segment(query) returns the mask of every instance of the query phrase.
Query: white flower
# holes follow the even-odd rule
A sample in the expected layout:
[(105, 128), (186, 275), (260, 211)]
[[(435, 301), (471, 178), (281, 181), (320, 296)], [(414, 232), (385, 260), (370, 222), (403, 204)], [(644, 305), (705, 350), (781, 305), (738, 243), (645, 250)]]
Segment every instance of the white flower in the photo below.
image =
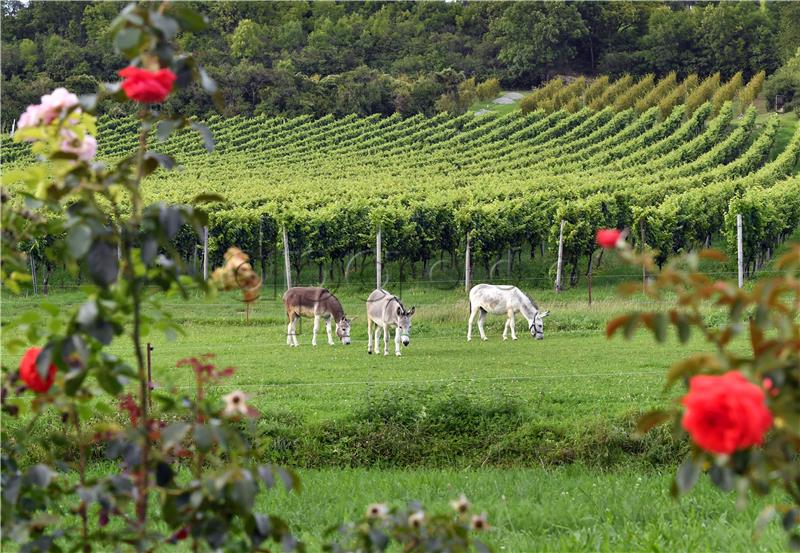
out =
[(423, 523), (425, 519), (424, 511), (417, 511), (409, 516), (408, 521), (409, 525), (415, 528), (419, 528)]
[(459, 513), (464, 513), (468, 511), (470, 506), (470, 503), (465, 495), (462, 493), (458, 499), (450, 502), (450, 504), (455, 511)]
[(377, 518), (382, 519), (386, 517), (389, 513), (389, 509), (387, 505), (382, 503), (373, 503), (368, 506), (367, 511), (367, 517), (373, 519)]
[(249, 397), (243, 392), (239, 390), (236, 390), (222, 397), (226, 404), (223, 413), (223, 415), (227, 417), (248, 416), (251, 412), (246, 402)]
[(489, 528), (488, 521), (488, 517), (485, 512), (480, 515), (474, 515), (471, 520), (471, 529), (478, 531), (485, 530)]

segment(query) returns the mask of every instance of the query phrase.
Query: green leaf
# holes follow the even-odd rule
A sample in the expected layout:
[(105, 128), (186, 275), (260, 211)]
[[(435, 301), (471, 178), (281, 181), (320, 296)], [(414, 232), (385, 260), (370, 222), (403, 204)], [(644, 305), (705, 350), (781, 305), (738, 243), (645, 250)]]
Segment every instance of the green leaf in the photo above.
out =
[(782, 520), (783, 529), (788, 532), (793, 530), (793, 529), (800, 521), (800, 509), (795, 507), (788, 510), (785, 514)]
[(69, 251), (73, 258), (80, 259), (84, 257), (88, 251), (91, 244), (92, 235), (90, 227), (82, 223), (80, 223), (71, 227), (67, 234), (66, 240)]
[(653, 320), (654, 328), (654, 333), (656, 338), (658, 342), (662, 343), (666, 341), (667, 335), (668, 319), (665, 313), (656, 313)]
[(199, 133), (204, 141), (204, 145), (207, 151), (210, 152), (214, 150), (214, 141), (212, 133), (208, 127), (200, 123), (196, 122), (192, 122), (191, 127)]
[(214, 444), (214, 435), (208, 425), (203, 424), (195, 426), (193, 436), (195, 443), (200, 451), (208, 451)]
[(123, 385), (112, 371), (102, 366), (95, 374), (98, 384), (108, 393), (115, 396), (120, 394), (123, 389)]
[(33, 484), (40, 487), (45, 487), (49, 486), (56, 474), (51, 468), (46, 465), (40, 463), (33, 466), (26, 472), (26, 478)]
[(101, 239), (96, 239), (92, 244), (88, 253), (87, 262), (89, 273), (93, 280), (98, 284), (102, 286), (108, 286), (116, 281), (118, 273), (119, 267), (116, 248), (112, 244)]
[(178, 445), (187, 434), (191, 427), (188, 423), (182, 422), (176, 422), (166, 426), (161, 432), (163, 450), (168, 450)]
[(204, 90), (208, 93), (214, 95), (217, 91), (217, 85), (213, 78), (210, 77), (204, 68), (200, 68), (199, 71), (201, 85)]
[(676, 476), (676, 482), (679, 494), (684, 494), (690, 490), (697, 482), (702, 469), (701, 465), (690, 456), (679, 466)]
[(127, 27), (120, 30), (116, 35), (114, 41), (116, 47), (122, 51), (127, 51), (132, 49), (139, 44), (141, 37), (141, 30), (134, 27)]
[(155, 476), (156, 484), (162, 487), (167, 486), (172, 480), (174, 476), (174, 472), (168, 463), (161, 461), (156, 465)]
[(49, 373), (49, 368), (53, 361), (53, 357), (54, 345), (51, 343), (44, 347), (37, 357), (36, 362), (36, 369), (39, 376), (43, 381), (46, 381)]
[(167, 155), (158, 153), (153, 151), (149, 151), (145, 153), (145, 160), (154, 160), (161, 166), (167, 170), (173, 169), (175, 165), (174, 159)]
[(202, 31), (207, 25), (205, 17), (188, 5), (179, 3), (174, 3), (169, 5), (169, 11), (173, 13), (183, 29), (192, 32)]
[(709, 471), (710, 478), (715, 485), (722, 490), (727, 492), (733, 489), (733, 474), (729, 467), (721, 466), (715, 464)]
[(88, 371), (84, 369), (75, 369), (68, 372), (65, 378), (65, 393), (69, 396), (74, 396), (80, 388), (88, 373)]
[(664, 422), (670, 418), (670, 413), (662, 410), (655, 410), (647, 413), (638, 419), (636, 427), (636, 432), (638, 435), (642, 435), (646, 433), (654, 427)]
[(640, 317), (638, 313), (632, 313), (627, 320), (624, 325), (624, 335), (626, 339), (631, 339), (634, 335), (638, 326), (640, 321)]
[(169, 40), (173, 39), (179, 31), (179, 26), (176, 20), (170, 17), (162, 15), (156, 11), (150, 11), (148, 15), (151, 25), (159, 30), (166, 39)]
[(95, 300), (89, 300), (81, 305), (76, 316), (76, 321), (81, 328), (87, 328), (93, 325), (96, 321), (99, 314), (98, 306)]
[(688, 342), (690, 336), (690, 332), (691, 328), (686, 317), (682, 315), (678, 315), (676, 323), (678, 336), (681, 343), (684, 344)]
[(177, 119), (166, 119), (159, 121), (156, 128), (157, 130), (157, 138), (162, 141), (166, 140), (170, 135), (173, 131), (179, 128), (185, 124), (185, 120), (181, 118)]

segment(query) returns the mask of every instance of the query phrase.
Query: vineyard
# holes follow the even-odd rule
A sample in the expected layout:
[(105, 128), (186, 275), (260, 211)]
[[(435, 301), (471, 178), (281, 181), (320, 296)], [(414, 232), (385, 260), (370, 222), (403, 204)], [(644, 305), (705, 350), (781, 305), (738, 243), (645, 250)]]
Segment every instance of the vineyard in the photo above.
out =
[[(659, 250), (661, 262), (674, 253), (721, 238), (735, 248), (735, 214), (745, 217), (745, 259), (752, 270), (800, 223), (800, 195), (796, 176), (800, 151), (800, 126), (784, 148), (774, 147), (780, 124), (778, 115), (758, 122), (755, 107), (740, 107), (756, 85), (741, 83), (741, 75), (729, 86), (713, 76), (692, 85), (670, 76), (658, 82), (649, 77), (637, 83), (598, 79), (585, 86), (585, 95), (600, 97), (605, 108), (585, 107), (572, 111), (564, 93), (576, 85), (543, 87), (564, 109), (538, 108), (529, 113), (448, 116), (310, 118), (214, 117), (207, 121), (217, 143), (214, 152), (207, 153), (190, 129), (159, 142), (154, 135), (152, 149), (175, 157), (179, 170), (159, 170), (144, 183), (149, 201), (188, 202), (200, 194), (219, 194), (227, 201), (211, 205), (210, 252), (212, 263), (218, 263), (227, 247), (236, 244), (261, 260), (281, 249), (281, 227), (287, 228), (293, 264), (298, 271), (308, 262), (322, 266), (372, 247), (376, 230), (381, 227), (385, 251), (394, 259), (426, 263), (441, 252), (462, 253), (469, 237), (474, 261), (488, 265), (512, 250), (520, 256), (525, 244), (532, 254), (556, 244), (564, 220), (564, 261), (572, 269), (595, 249), (594, 232), (600, 227), (631, 228), (634, 237)], [(135, 150), (134, 120), (104, 118), (99, 127), (100, 158), (118, 159)], [(30, 158), (24, 147), (2, 138), (5, 164), (26, 164)], [(199, 239), (188, 232), (180, 235), (178, 247), (189, 258)], [(668, 101), (679, 90), (689, 95), (684, 103)], [(621, 99), (622, 88), (635, 95)]]

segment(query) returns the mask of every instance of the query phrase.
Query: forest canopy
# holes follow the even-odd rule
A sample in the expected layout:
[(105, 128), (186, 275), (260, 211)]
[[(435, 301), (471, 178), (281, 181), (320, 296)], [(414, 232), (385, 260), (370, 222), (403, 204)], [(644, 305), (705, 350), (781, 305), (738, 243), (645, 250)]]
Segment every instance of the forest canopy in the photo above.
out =
[[(202, 62), (226, 93), (227, 114), (298, 115), (398, 113), (405, 115), (464, 110), (475, 96), (476, 84), (497, 77), (505, 89), (528, 89), (557, 74), (664, 75), (674, 70), (680, 76), (720, 72), (725, 79), (741, 70), (746, 78), (763, 69), (770, 75), (794, 55), (800, 43), (800, 3), (716, 2), (523, 2), (191, 2), (209, 18), (209, 28), (200, 33), (178, 37), (183, 48), (198, 52)], [(107, 2), (2, 2), (2, 126), (7, 129), (24, 107), (59, 85), (82, 94), (95, 88), (97, 78), (113, 81), (123, 59), (110, 47), (109, 25), (125, 3)], [(183, 92), (171, 100), (199, 115), (214, 108), (200, 90)]]

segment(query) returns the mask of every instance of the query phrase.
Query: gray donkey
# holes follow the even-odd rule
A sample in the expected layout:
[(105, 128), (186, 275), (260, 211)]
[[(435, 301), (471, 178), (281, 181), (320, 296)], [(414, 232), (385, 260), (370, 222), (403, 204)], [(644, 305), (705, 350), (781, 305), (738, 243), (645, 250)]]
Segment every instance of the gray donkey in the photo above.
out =
[(331, 318), (336, 324), (336, 334), (344, 345), (350, 345), (350, 320), (346, 318), (342, 305), (336, 297), (325, 288), (311, 287), (293, 287), (284, 292), (283, 299), (289, 321), (287, 331), (287, 344), (295, 347), (299, 345), (296, 334), (297, 320), (301, 317), (314, 317), (312, 344), (316, 347), (320, 318), (325, 317), (326, 321), (326, 328), (329, 346), (334, 344), (331, 333)]
[(407, 347), (410, 342), (411, 318), (415, 312), (415, 306), (408, 312), (397, 297), (382, 289), (377, 289), (369, 295), (367, 302), (368, 344), (368, 353), (373, 354), (373, 322), (376, 326), (374, 336), (375, 351), (379, 351), (379, 337), (381, 329), (383, 330), (384, 346), (384, 355), (389, 355), (388, 338), (389, 329), (392, 325), (396, 328), (395, 335), (395, 356), (401, 356), (400, 347), (400, 341)]

